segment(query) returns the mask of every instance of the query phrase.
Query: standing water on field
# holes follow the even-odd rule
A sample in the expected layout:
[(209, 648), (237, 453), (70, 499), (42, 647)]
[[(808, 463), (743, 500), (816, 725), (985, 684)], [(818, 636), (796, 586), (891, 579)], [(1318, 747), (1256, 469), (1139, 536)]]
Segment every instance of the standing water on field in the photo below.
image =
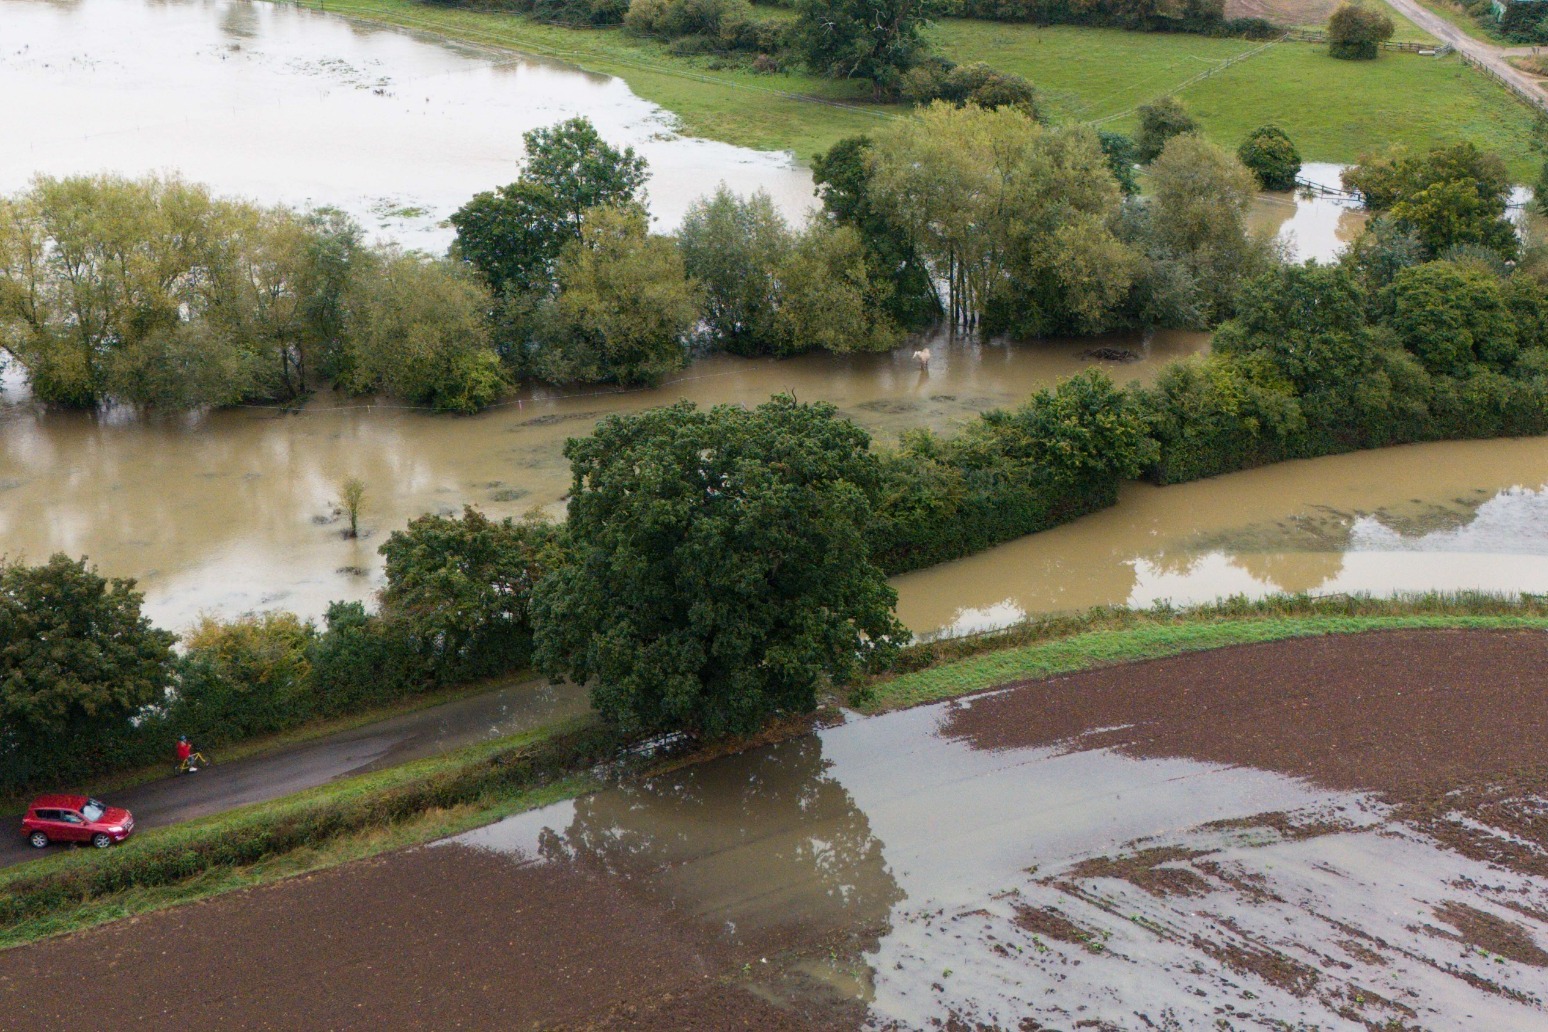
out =
[[(1169, 332), (1015, 344), (929, 338), (934, 357), (926, 373), (909, 358), (916, 342), (888, 355), (813, 355), (787, 360), (702, 359), (658, 390), (559, 390), (535, 386), (477, 418), (434, 416), (391, 402), (322, 394), (295, 410), (241, 409), (176, 416), (51, 411), (31, 402), (14, 367), (0, 391), (0, 553), (37, 562), (56, 550), (90, 557), (106, 574), (139, 578), (153, 619), (176, 628), (199, 614), (285, 608), (315, 618), (331, 599), (368, 599), (381, 583), (380, 542), (415, 516), (476, 504), (493, 516), (518, 515), (535, 506), (559, 516), (570, 482), (561, 447), (605, 415), (673, 402), (757, 404), (777, 392), (833, 403), (885, 443), (912, 426), (947, 432), (989, 408), (1011, 406), (1083, 368), (1099, 364), (1120, 381), (1153, 379), (1164, 362), (1207, 349), (1206, 335)], [(785, 157), (675, 135), (671, 115), (633, 95), (622, 81), (524, 55), (461, 47), (285, 5), (228, 0), (181, 4), (131, 0), (4, 0), (0, 87), (15, 102), (0, 108), (0, 191), (22, 189), (33, 174), (175, 170), (220, 192), (271, 202), (336, 206), (357, 215), (374, 235), (437, 251), (451, 239), (443, 220), (471, 195), (515, 178), (523, 131), (585, 113), (611, 143), (635, 145), (651, 164), (650, 203), (662, 227), (673, 226), (691, 201), (723, 180), (741, 194), (764, 188), (791, 218), (812, 204), (810, 174)], [(1198, 601), (1230, 590), (1483, 587), (1543, 591), (1540, 498), (1548, 462), (1545, 442), (1484, 442), (1298, 465), (1162, 490), (1131, 486), (1118, 509), (964, 562), (900, 579), (903, 619), (919, 633), (976, 627), (1031, 613), (1099, 602)], [(1328, 259), (1358, 231), (1362, 215), (1328, 198), (1266, 193), (1254, 207), (1254, 227), (1278, 232), (1299, 257)], [(340, 482), (353, 475), (366, 483), (360, 540), (343, 538), (336, 508)], [(1428, 537), (1383, 516), (1397, 512), (1445, 512), (1457, 533)], [(1115, 365), (1085, 355), (1098, 347), (1135, 352), (1138, 361)], [(1337, 166), (1307, 165), (1304, 175), (1334, 185)]]
[(624, 82), (537, 57), (449, 45), (300, 8), (245, 0), (166, 5), (139, 0), (82, 0), (66, 4), (29, 0), (6, 0), (0, 18), (0, 93), (9, 98), (0, 114), (0, 192), (20, 190), (34, 174), (65, 175), (108, 171), (130, 175), (173, 170), (220, 193), (300, 206), (332, 205), (353, 214), (373, 235), (438, 252), (453, 238), (445, 220), (473, 194), (515, 180), (525, 131), (585, 114), (611, 145), (633, 145), (651, 164), (651, 211), (665, 227), (675, 226), (690, 203), (722, 181), (741, 194), (766, 190), (787, 217), (798, 218), (814, 203), (810, 174), (787, 156), (679, 136), (672, 115), (632, 94)]
[[(1539, 1028), (1548, 991), (1547, 955), (1531, 943), (1548, 932), (1548, 888), (1539, 876), (1452, 853), (1385, 802), (1365, 792), (1332, 790), (1279, 773), (1150, 748), (1144, 726), (1095, 728), (1065, 740), (1036, 745), (1038, 703), (1021, 707), (1006, 697), (1016, 731), (997, 732), (994, 696), (888, 714), (513, 817), (437, 846), (447, 877), (459, 877), (464, 849), (497, 852), (566, 877), (625, 885), (641, 914), (661, 908), (714, 929), (751, 961), (732, 980), (757, 997), (799, 1015), (847, 1014), (852, 1027), (895, 1030), (958, 1029)], [(482, 895), (499, 872), (470, 866), (483, 880), (469, 890)]]

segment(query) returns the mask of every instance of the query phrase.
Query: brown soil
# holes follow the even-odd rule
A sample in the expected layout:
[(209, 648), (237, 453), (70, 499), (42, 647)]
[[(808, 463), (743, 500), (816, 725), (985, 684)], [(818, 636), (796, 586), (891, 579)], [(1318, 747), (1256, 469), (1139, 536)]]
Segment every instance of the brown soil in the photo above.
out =
[[(751, 958), (736, 954), (724, 941), (630, 892), (627, 884), (555, 865), (516, 865), (510, 858), (454, 845), (408, 851), (0, 953), (0, 994), (8, 1026), (40, 1029), (101, 1027), (103, 1001), (111, 1001), (115, 1027), (352, 1029), (749, 1028), (772, 1030), (855, 1027), (819, 1014), (791, 1015), (724, 981)], [(61, 971), (93, 992), (38, 992), (35, 987), (57, 985)]]
[(1016, 924), (1034, 934), (1072, 944), (1083, 945), (1093, 940), (1094, 936), (1056, 909), (1049, 907), (1033, 907), (1019, 904), (1016, 908)]
[[(577, 864), (519, 865), (510, 858), (455, 845), (406, 851), (0, 953), (0, 1002), (7, 1028), (99, 1027), (109, 999), (116, 1027), (660, 1030), (855, 1029), (864, 1022), (855, 1005), (760, 984), (764, 960), (816, 950), (811, 929), (784, 928), (734, 943), (719, 929), (678, 912), (636, 879), (609, 876)], [(1537, 811), (1519, 800), (1548, 790), (1548, 633), (1431, 632), (1306, 639), (1197, 654), (1059, 678), (980, 698), (951, 714), (945, 731), (986, 749), (1060, 743), (1094, 728), (1127, 727), (1083, 736), (1081, 748), (1107, 745), (1145, 756), (1176, 756), (1276, 770), (1338, 788), (1375, 790), (1438, 827), (1458, 808), (1534, 843), (1548, 838)], [(1183, 864), (1229, 884), (1230, 868), (1205, 858), (1152, 852), (1124, 861), (1099, 861), (1086, 875), (1114, 874), (1161, 893), (1193, 890), (1212, 883)], [(1197, 946), (1236, 968), (1298, 992), (1323, 992), (1315, 970), (1242, 935)], [(1471, 908), (1435, 914), (1431, 927), (1498, 955), (1540, 964), (1544, 955), (1522, 928)], [(1083, 931), (1053, 910), (1028, 911), (1021, 917), (1055, 940)], [(1267, 815), (1254, 821), (1289, 837), (1328, 830)], [(38, 992), (35, 987), (58, 985), (61, 971), (93, 992)], [(1460, 837), (1457, 848), (1487, 848)]]
[(1231, 648), (1053, 678), (983, 697), (953, 712), (944, 732), (989, 749), (1049, 745), (1075, 738), (1091, 728), (1120, 728), (1080, 738), (1081, 748), (1112, 746), (1146, 757), (1180, 757), (1273, 770), (1342, 790), (1373, 790), (1398, 800), (1427, 798), (1433, 793), (1520, 776), (1519, 790), (1537, 783), (1548, 754), (1548, 632), (1412, 631), (1329, 636)]
[(1283, 27), (1322, 26), (1342, 0), (1227, 0), (1225, 10), (1226, 18), (1241, 18), (1252, 17), (1263, 18)]
[(1070, 869), (1067, 876), (1073, 879), (1110, 877), (1125, 880), (1156, 896), (1202, 896), (1210, 890), (1208, 882), (1192, 870), (1174, 865), (1204, 855), (1197, 851), (1174, 847), (1157, 847), (1143, 850), (1120, 857), (1097, 857), (1080, 862)]
[(1517, 924), (1456, 901), (1448, 901), (1434, 908), (1436, 916), (1456, 930), (1455, 934), (1427, 926), (1428, 931), (1517, 962), (1537, 967), (1548, 967), (1548, 953), (1539, 947), (1528, 930)]

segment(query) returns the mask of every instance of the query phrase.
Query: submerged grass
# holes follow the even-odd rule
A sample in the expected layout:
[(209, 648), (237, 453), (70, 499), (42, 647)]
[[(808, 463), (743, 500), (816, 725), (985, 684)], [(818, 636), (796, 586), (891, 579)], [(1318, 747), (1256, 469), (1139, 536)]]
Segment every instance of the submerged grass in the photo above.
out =
[[(1417, 149), (1469, 139), (1502, 155), (1519, 182), (1534, 179), (1542, 160), (1535, 149), (1536, 114), (1488, 78), (1465, 67), (1456, 56), (1440, 59), (1385, 52), (1377, 61), (1336, 61), (1320, 46), (1285, 42), (1189, 87), (1180, 94), (1213, 140), (1233, 150), (1252, 128), (1277, 123), (1294, 139), (1306, 161), (1349, 162), (1394, 143)], [(676, 56), (661, 42), (639, 38), (618, 29), (574, 29), (540, 23), (519, 15), (437, 7), (406, 0), (327, 0), (327, 12), (485, 47), (551, 57), (624, 79), (637, 94), (677, 114), (683, 132), (765, 150), (788, 150), (805, 161), (845, 136), (874, 129), (907, 108), (870, 103), (864, 85), (791, 71), (770, 75), (720, 65), (714, 58)], [(1176, 90), (1193, 76), (1261, 44), (1243, 40), (1064, 26), (1052, 27), (946, 18), (930, 30), (942, 52), (959, 63), (980, 60), (1027, 77), (1041, 92), (1053, 121), (1083, 121), (1111, 117)], [(1128, 113), (1109, 127), (1131, 131), (1135, 119)]]

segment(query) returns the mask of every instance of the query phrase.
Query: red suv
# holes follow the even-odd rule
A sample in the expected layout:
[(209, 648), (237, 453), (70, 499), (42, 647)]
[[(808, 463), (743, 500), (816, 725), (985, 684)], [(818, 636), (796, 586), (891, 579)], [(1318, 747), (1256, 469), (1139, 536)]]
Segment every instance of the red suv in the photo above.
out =
[(83, 795), (58, 795), (40, 796), (30, 805), (22, 822), (23, 832), (34, 847), (43, 848), (51, 842), (88, 842), (99, 849), (124, 841), (134, 830), (134, 818), (127, 809), (109, 807), (104, 803)]

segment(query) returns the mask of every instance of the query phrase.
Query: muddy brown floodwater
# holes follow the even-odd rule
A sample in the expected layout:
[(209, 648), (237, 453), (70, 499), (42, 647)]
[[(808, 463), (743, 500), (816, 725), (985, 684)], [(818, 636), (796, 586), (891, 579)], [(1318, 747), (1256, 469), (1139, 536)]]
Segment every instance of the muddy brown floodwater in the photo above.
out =
[(1536, 593), (1548, 590), (1548, 437), (1408, 446), (1295, 462), (1164, 488), (1135, 483), (1124, 487), (1117, 506), (1058, 528), (1014, 541), (967, 558), (896, 578), (900, 619), (919, 634), (959, 634), (1002, 626), (1026, 616), (1105, 605), (1147, 606), (1165, 600), (1184, 605), (1235, 593), (1257, 598), (1271, 593), (1416, 592), (1438, 589)]
[[(0, 541), (5, 552), (41, 558), (57, 550), (88, 555), (111, 574), (139, 577), (156, 620), (178, 627), (204, 611), (231, 613), (274, 606), (318, 616), (332, 598), (367, 598), (379, 582), (381, 560), (375, 551), (386, 535), (424, 512), (455, 512), (469, 502), (494, 515), (516, 515), (538, 505), (560, 514), (570, 475), (561, 451), (566, 438), (586, 435), (601, 416), (689, 399), (705, 406), (725, 402), (755, 405), (784, 390), (806, 401), (828, 400), (884, 441), (915, 425), (944, 430), (984, 409), (1010, 405), (1092, 364), (1081, 353), (1108, 344), (1144, 353), (1141, 362), (1102, 365), (1119, 380), (1151, 378), (1163, 363), (1207, 347), (1205, 334), (1162, 333), (1149, 337), (1101, 338), (1017, 346), (933, 339), (930, 370), (922, 374), (906, 347), (886, 355), (813, 355), (782, 361), (713, 357), (696, 363), (660, 389), (623, 392), (598, 388), (570, 394), (534, 388), (480, 417), (442, 417), (393, 405), (321, 396), (291, 415), (269, 410), (231, 410), (183, 418), (143, 418), (127, 411), (102, 415), (49, 411), (20, 399), (0, 408)], [(365, 481), (362, 540), (346, 540), (333, 510), (340, 482), (351, 474)]]
[(90, 1015), (80, 996), (25, 991), (48, 972), (69, 971), (117, 1003), (121, 1021), (218, 1027), (685, 1029), (1061, 1030), (1537, 1030), (1548, 1024), (1548, 774), (1548, 633), (1390, 632), (1271, 643), (1082, 673), (840, 726), (515, 817), (443, 843), (0, 954), (0, 999), (21, 1028), (67, 1028)]
[(623, 81), (546, 59), (445, 43), (285, 4), (247, 0), (165, 3), (148, 0), (5, 0), (0, 49), (0, 94), (21, 101), (0, 106), (0, 192), (21, 189), (34, 174), (69, 175), (107, 170), (134, 175), (173, 169), (222, 193), (299, 206), (332, 205), (355, 215), (372, 235), (439, 252), (454, 236), (445, 220), (473, 194), (515, 179), (524, 131), (585, 114), (612, 145), (632, 145), (651, 163), (650, 208), (663, 227), (674, 228), (690, 203), (722, 182), (743, 195), (764, 189), (788, 217), (799, 218), (814, 203), (810, 173), (786, 155), (678, 135), (672, 114), (634, 95)]

